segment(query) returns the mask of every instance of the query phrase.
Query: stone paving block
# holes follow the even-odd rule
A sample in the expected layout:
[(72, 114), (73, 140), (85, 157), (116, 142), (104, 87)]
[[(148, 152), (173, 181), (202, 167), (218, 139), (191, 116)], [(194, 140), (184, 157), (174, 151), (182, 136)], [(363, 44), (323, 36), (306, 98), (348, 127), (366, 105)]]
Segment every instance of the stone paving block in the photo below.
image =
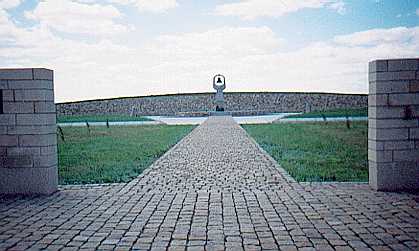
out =
[(3, 102), (3, 110), (5, 114), (28, 113), (33, 113), (34, 109), (34, 106), (32, 102)]
[(7, 89), (8, 89), (8, 81), (6, 80), (1, 80), (0, 78), (0, 90)]
[(14, 134), (23, 135), (27, 134), (36, 135), (52, 134), (56, 133), (56, 126), (54, 125), (38, 125), (34, 126), (28, 125), (23, 126), (17, 125), (15, 126), (9, 126), (7, 130), (7, 134), (14, 135)]
[[(50, 194), (56, 191), (56, 187), (58, 182), (57, 177), (57, 168), (13, 168), (4, 168), (0, 177), (0, 185), (3, 189), (3, 192), (10, 193), (14, 193), (15, 190), (18, 190), (20, 194)], [(21, 183), (16, 182), (12, 184), (7, 181), (12, 179), (18, 181)], [(19, 176), (19, 179), (15, 178)]]
[(419, 105), (419, 93), (404, 93), (402, 94), (389, 94), (389, 101), (388, 99), (389, 104), (393, 106), (410, 105)]
[(32, 80), (33, 78), (33, 72), (31, 68), (28, 68), (24, 69), (0, 69), (0, 79), (3, 80)]
[(6, 156), (7, 154), (7, 148), (9, 147), (3, 147), (5, 146), (1, 147), (0, 148), (0, 156)]
[(14, 135), (0, 135), (0, 146), (17, 146), (18, 144), (18, 137)]
[(384, 72), (388, 71), (388, 61), (386, 60), (375, 60), (370, 62), (369, 63), (369, 72)]
[(52, 102), (34, 102), (35, 113), (56, 113), (56, 108), (54, 103)]
[(41, 149), (38, 147), (8, 147), (7, 150), (7, 154), (8, 156), (23, 155), (40, 155), (41, 153)]
[(409, 139), (414, 139), (419, 140), (419, 128), (410, 128), (409, 131)]
[(407, 107), (409, 108), (411, 112), (411, 116), (409, 120), (415, 120), (415, 118), (419, 122), (418, 118), (419, 120), (419, 105), (408, 105), (410, 106), (405, 106), (405, 108)]
[(7, 168), (29, 168), (33, 167), (33, 160), (32, 156), (28, 155), (23, 155), (23, 154), (18, 156), (12, 155), (8, 155), (4, 157), (4, 167)]
[(30, 126), (37, 125), (55, 125), (56, 123), (56, 118), (55, 114), (17, 114), (16, 117), (16, 124), (19, 125), (26, 125)]
[(371, 128), (389, 128), (387, 129), (394, 128), (401, 128), (418, 127), (418, 121), (414, 120), (409, 120), (391, 119), (369, 119), (368, 122), (368, 126)]
[(419, 66), (418, 62), (419, 62), (417, 59), (406, 59), (400, 60), (394, 59), (396, 60), (389, 60), (387, 61), (388, 65), (388, 71), (410, 71), (419, 70)]
[(57, 141), (57, 135), (55, 134), (49, 134), (47, 135), (19, 135), (19, 146), (27, 147), (36, 146), (40, 146), (38, 147), (45, 146), (51, 146), (56, 145)]
[(0, 126), (7, 125), (15, 125), (16, 121), (16, 116), (13, 114), (0, 114)]
[(14, 97), (15, 101), (54, 101), (54, 94), (53, 90), (37, 89), (25, 89), (23, 90), (15, 90), (14, 93)]
[(33, 71), (33, 79), (36, 80), (53, 80), (53, 71), (48, 69), (40, 68), (34, 68)]
[(17, 90), (24, 89), (40, 89), (53, 90), (53, 81), (51, 80), (9, 80), (8, 83), (9, 89)]
[(415, 93), (419, 92), (419, 80), (411, 80), (409, 86), (409, 91), (407, 91), (411, 93)]
[(368, 102), (369, 106), (385, 106), (389, 105), (389, 103), (388, 94), (378, 94), (376, 95), (369, 95), (368, 98)]
[(405, 109), (402, 107), (375, 107), (373, 106), (368, 108), (368, 115), (369, 119), (401, 119), (405, 117)]
[(398, 162), (378, 163), (370, 161), (369, 165), (370, 171), (370, 184), (376, 189), (383, 191), (409, 190), (415, 189), (415, 185), (417, 185), (417, 181), (419, 178), (419, 167), (416, 162), (402, 161)]
[(54, 145), (50, 146), (40, 147), (40, 154), (43, 155), (47, 155), (56, 154), (57, 152), (57, 145)]
[(407, 150), (397, 150), (393, 151), (393, 157), (394, 161), (419, 161), (419, 150), (417, 149), (411, 149)]
[(380, 140), (384, 141), (389, 140), (408, 140), (409, 138), (409, 128), (389, 128), (391, 129), (383, 128), (378, 129), (374, 128), (369, 128), (368, 133), (368, 139), (375, 140)]
[(49, 154), (47, 155), (35, 156), (33, 157), (33, 161), (34, 167), (39, 168), (45, 168), (50, 167), (57, 166), (58, 163), (57, 154)]
[(8, 101), (9, 101), (13, 102), (14, 100), (14, 91), (12, 90), (2, 90), (3, 98), (3, 102)]
[[(414, 149), (415, 147), (414, 141), (384, 141), (386, 142), (382, 142), (385, 150), (401, 150)], [(395, 160), (398, 158), (394, 157)]]
[(412, 80), (416, 79), (416, 71), (399, 71), (397, 72), (380, 72), (370, 73), (369, 76), (369, 80), (370, 82), (383, 81), (405, 80)]
[(383, 141), (378, 141), (369, 139), (368, 142), (368, 149), (377, 150), (385, 150), (384, 146), (385, 144), (385, 142)]
[(408, 80), (400, 81), (394, 80), (396, 81), (386, 81), (370, 82), (369, 87), (369, 93), (373, 94), (380, 94), (399, 93), (407, 93), (409, 92), (412, 85), (411, 82), (416, 80)]

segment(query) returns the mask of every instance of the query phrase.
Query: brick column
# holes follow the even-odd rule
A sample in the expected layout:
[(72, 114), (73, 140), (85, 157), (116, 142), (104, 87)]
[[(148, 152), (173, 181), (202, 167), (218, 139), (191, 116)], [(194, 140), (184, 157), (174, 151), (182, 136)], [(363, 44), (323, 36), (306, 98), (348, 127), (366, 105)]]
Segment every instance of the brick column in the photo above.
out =
[(384, 191), (419, 190), (419, 58), (414, 59), (375, 60), (369, 63), (369, 112), (368, 147), (369, 171), (369, 183), (374, 189)]
[(53, 78), (53, 71), (46, 69), (0, 69), (0, 87), (1, 101), (0, 110), (0, 194), (50, 194), (56, 191), (58, 182), (57, 159), (56, 114), (54, 101)]

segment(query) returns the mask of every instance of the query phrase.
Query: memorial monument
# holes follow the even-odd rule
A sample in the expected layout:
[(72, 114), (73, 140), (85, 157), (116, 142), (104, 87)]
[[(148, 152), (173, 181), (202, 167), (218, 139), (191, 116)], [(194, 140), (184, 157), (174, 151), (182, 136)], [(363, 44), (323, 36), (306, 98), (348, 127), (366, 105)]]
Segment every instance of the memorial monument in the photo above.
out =
[(225, 110), (225, 103), (223, 91), (226, 87), (225, 82), (225, 78), (223, 75), (219, 74), (218, 74), (214, 76), (213, 81), (213, 88), (217, 91), (215, 97), (215, 104), (216, 112), (224, 112)]

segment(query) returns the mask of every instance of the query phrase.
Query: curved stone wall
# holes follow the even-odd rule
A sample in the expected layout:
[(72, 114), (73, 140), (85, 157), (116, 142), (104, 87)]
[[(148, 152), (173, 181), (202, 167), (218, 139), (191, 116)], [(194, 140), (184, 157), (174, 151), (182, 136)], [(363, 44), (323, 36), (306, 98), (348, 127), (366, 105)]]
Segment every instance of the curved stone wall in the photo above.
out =
[[(150, 96), (130, 97), (62, 103), (57, 103), (57, 115), (77, 115), (86, 114), (90, 115), (109, 114), (123, 114), (150, 115), (204, 115), (210, 111), (215, 111), (214, 100), (214, 93), (198, 93), (194, 94), (177, 94)], [(259, 92), (247, 93), (242, 92), (240, 93), (225, 93), (226, 107), (226, 111), (231, 111), (238, 115), (262, 114), (282, 112), (297, 112), (313, 110), (324, 110), (340, 108), (354, 108), (367, 107), (368, 103), (367, 95), (357, 94), (312, 93), (301, 93)]]

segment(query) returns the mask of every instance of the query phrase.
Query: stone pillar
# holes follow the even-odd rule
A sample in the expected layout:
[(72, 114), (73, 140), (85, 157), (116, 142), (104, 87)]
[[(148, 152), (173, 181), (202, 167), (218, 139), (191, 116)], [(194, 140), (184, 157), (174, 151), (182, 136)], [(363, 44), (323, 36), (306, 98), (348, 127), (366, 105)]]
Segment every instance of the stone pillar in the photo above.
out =
[(30, 69), (0, 69), (0, 152), (0, 194), (51, 194), (57, 190), (58, 180), (57, 157), (56, 116), (56, 111), (54, 101), (53, 78), (53, 71), (46, 69)]
[(369, 63), (369, 97), (368, 101), (369, 111), (368, 148), (369, 170), (369, 183), (374, 189), (384, 191), (419, 190), (419, 58), (414, 59), (375, 60)]

